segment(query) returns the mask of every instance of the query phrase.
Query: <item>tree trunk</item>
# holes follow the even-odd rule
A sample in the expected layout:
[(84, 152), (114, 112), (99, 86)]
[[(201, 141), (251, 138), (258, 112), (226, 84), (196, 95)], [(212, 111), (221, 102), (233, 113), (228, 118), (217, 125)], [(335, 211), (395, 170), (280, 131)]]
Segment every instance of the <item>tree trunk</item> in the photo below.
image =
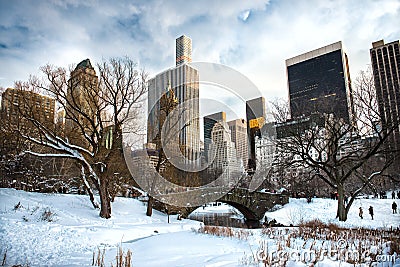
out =
[[(154, 199), (151, 195), (154, 190), (156, 180), (155, 177), (153, 177), (150, 189), (150, 192), (146, 193), (148, 194), (148, 202), (147, 206), (146, 215), (151, 217), (152, 215), (152, 211)], [(157, 173), (160, 173), (160, 171), (162, 163), (164, 156), (163, 148), (161, 146), (160, 150), (157, 164), (155, 169)]]
[(342, 184), (339, 184), (337, 185), (338, 201), (337, 218), (339, 218), (339, 221), (346, 221), (347, 219), (347, 211), (345, 207), (344, 198), (344, 189)]
[(100, 190), (99, 191), (101, 208), (100, 211), (100, 217), (105, 218), (107, 219), (111, 217), (111, 201), (108, 190), (107, 185), (107, 184), (104, 177), (102, 177), (100, 187), (99, 185)]
[(152, 216), (152, 209), (154, 200), (153, 197), (149, 195), (148, 198), (148, 202), (146, 214), (148, 216)]

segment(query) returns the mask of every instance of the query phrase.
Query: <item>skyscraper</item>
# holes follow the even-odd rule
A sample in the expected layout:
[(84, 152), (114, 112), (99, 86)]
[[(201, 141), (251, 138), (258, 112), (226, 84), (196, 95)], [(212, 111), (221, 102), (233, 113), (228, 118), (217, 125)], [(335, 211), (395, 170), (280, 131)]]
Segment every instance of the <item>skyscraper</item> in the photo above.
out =
[(248, 161), (247, 168), (250, 170), (256, 170), (256, 163), (255, 138), (256, 136), (261, 137), (261, 129), (265, 122), (266, 113), (265, 110), (265, 101), (264, 97), (257, 98), (246, 101), (246, 116), (247, 120), (248, 150)]
[(192, 40), (188, 37), (184, 35), (183, 35), (176, 39), (176, 66), (177, 66), (184, 63), (188, 63), (192, 62), (191, 53), (192, 55)]
[(217, 171), (222, 171), (222, 178), (223, 183), (219, 185), (227, 185), (231, 186), (237, 183), (238, 180), (242, 171), (241, 165), (238, 161), (237, 155), (234, 142), (231, 141), (231, 137), (229, 127), (226, 121), (218, 121), (213, 127), (211, 133), (211, 144), (209, 145), (208, 158), (213, 158), (211, 165), (211, 169)]
[(197, 70), (186, 63), (191, 62), (191, 42), (189, 37), (182, 36), (177, 39), (177, 49), (176, 53), (177, 57), (177, 66), (169, 69), (158, 74), (148, 82), (148, 116), (147, 143), (153, 143), (159, 134), (160, 124), (159, 115), (160, 117), (160, 99), (171, 87), (178, 102), (178, 107), (182, 112), (179, 117), (176, 127), (179, 138), (179, 146), (181, 151), (186, 158), (190, 160), (194, 160), (198, 158), (200, 153), (200, 139), (199, 116), (199, 75)]
[(236, 152), (237, 156), (239, 160), (242, 160), (243, 167), (247, 167), (248, 153), (247, 127), (247, 122), (243, 119), (238, 119), (227, 122), (231, 133), (231, 141), (235, 144)]
[(212, 141), (212, 137), (211, 133), (214, 126), (217, 122), (226, 122), (226, 113), (224, 112), (219, 112), (217, 113), (211, 114), (206, 116), (205, 115), (203, 119), (204, 127), (204, 156), (207, 163), (208, 161), (208, 155), (209, 147)]
[(381, 40), (376, 42), (372, 43), (372, 48), (370, 49), (370, 53), (374, 78), (377, 99), (383, 130), (388, 129), (392, 125), (396, 125), (391, 142), (394, 143), (396, 148), (400, 150), (400, 129), (399, 127), (400, 119), (400, 53), (399, 48), (400, 44), (399, 40), (386, 44)]
[(89, 121), (96, 122), (97, 120), (96, 107), (99, 100), (99, 89), (98, 85), (99, 81), (95, 71), (89, 59), (82, 60), (71, 73), (70, 78), (68, 81), (67, 98), (67, 102), (65, 107), (66, 123), (66, 134), (72, 143), (81, 145), (84, 144), (87, 148), (89, 144), (83, 136), (81, 130), (82, 125), (86, 132), (90, 136), (93, 130), (93, 124)]
[(343, 119), (348, 122), (354, 123), (353, 99), (349, 69), (348, 64), (348, 59), (340, 41), (286, 60), (287, 74), (291, 117), (295, 118), (303, 116), (308, 116), (315, 112), (331, 114), (332, 113), (336, 116)]

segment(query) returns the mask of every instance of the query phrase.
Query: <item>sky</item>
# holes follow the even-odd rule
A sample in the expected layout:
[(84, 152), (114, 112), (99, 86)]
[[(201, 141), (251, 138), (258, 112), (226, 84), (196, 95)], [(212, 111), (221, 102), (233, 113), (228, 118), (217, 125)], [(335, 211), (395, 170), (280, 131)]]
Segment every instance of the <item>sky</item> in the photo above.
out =
[[(400, 40), (400, 0), (340, 0), (336, 1), (322, 0), (270, 0), (236, 1), (232, 0), (212, 1), (191, 1), (185, 0), (169, 1), (151, 0), (145, 1), (63, 0), (0, 0), (0, 87), (12, 87), (15, 81), (28, 79), (30, 74), (40, 75), (39, 67), (49, 63), (58, 66), (67, 67), (89, 57), (92, 63), (112, 57), (128, 56), (133, 59), (152, 76), (175, 65), (175, 39), (184, 33), (192, 39), (193, 47), (192, 60), (224, 64), (238, 71), (250, 79), (258, 88), (268, 102), (278, 98), (287, 98), (288, 93), (286, 75), (285, 60), (298, 55), (341, 40), (348, 54), (351, 76), (353, 80), (361, 70), (366, 70), (370, 63), (369, 52), (372, 42), (383, 39), (387, 42)], [(209, 95), (216, 96), (220, 95), (216, 89)]]

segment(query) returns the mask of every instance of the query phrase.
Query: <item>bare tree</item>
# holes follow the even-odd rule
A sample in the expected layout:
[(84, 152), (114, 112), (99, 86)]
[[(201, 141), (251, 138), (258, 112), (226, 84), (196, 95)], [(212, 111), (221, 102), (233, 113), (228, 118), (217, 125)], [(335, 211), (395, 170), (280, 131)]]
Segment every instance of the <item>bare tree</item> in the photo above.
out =
[[(379, 114), (376, 107), (375, 90), (370, 72), (361, 72), (355, 83), (356, 89), (353, 95), (357, 121), (357, 125), (336, 117), (331, 114), (315, 114), (310, 117), (295, 119), (290, 127), (282, 127), (277, 132), (278, 136), (277, 147), (279, 161), (281, 166), (307, 169), (312, 175), (321, 179), (338, 193), (338, 205), (337, 216), (340, 221), (346, 221), (348, 212), (356, 197), (367, 187), (373, 187), (373, 179), (384, 174), (393, 161), (395, 152), (387, 143), (396, 125), (392, 125), (384, 131), (379, 126)], [(358, 180), (357, 187), (348, 184)], [(346, 195), (350, 200), (345, 201)]]
[(185, 169), (192, 167), (186, 163), (187, 157), (184, 151), (184, 147), (180, 145), (180, 132), (190, 125), (191, 121), (186, 121), (188, 109), (184, 104), (180, 104), (175, 94), (175, 90), (169, 84), (164, 94), (163, 93), (154, 107), (156, 109), (158, 123), (156, 125), (155, 137), (151, 141), (156, 146), (157, 154), (155, 168), (155, 173), (150, 171), (148, 177), (145, 181), (148, 195), (148, 202), (146, 216), (152, 216), (152, 209), (155, 202), (154, 196), (157, 195), (163, 199), (165, 210), (178, 208), (166, 199), (179, 201), (179, 197), (175, 195), (172, 196), (168, 194), (178, 193), (180, 187), (196, 186), (200, 186), (200, 177), (197, 171), (193, 172)]
[[(158, 153), (157, 163), (155, 169), (157, 173), (161, 173), (162, 168), (166, 168), (168, 164), (169, 159), (165, 156), (164, 145), (173, 142), (178, 143), (179, 141), (177, 138), (179, 131), (177, 128), (179, 122), (180, 116), (174, 116), (174, 118), (169, 117), (171, 113), (175, 110), (178, 105), (178, 101), (172, 88), (167, 88), (167, 92), (163, 94), (159, 100), (160, 111), (159, 118), (159, 127), (154, 142), (156, 146)], [(157, 180), (155, 177), (149, 180), (151, 184), (149, 188), (151, 192), (148, 192), (148, 202), (146, 214), (148, 216), (152, 216), (152, 211), (154, 200), (153, 195), (155, 191)]]
[(272, 120), (278, 123), (282, 123), (286, 121), (290, 118), (290, 113), (289, 104), (286, 100), (279, 98), (277, 98), (270, 102), (271, 106), (270, 114), (269, 114), (272, 118)]
[(35, 117), (35, 113), (25, 113), (25, 118), (32, 123), (39, 135), (35, 135), (25, 132), (21, 132), (22, 136), (34, 144), (50, 148), (52, 152), (44, 153), (31, 148), (25, 152), (40, 157), (56, 157), (73, 159), (82, 166), (82, 178), (89, 194), (94, 207), (99, 207), (94, 198), (91, 185), (98, 191), (100, 198), (100, 216), (104, 218), (111, 218), (111, 197), (113, 173), (107, 171), (111, 166), (115, 157), (122, 154), (122, 125), (130, 119), (131, 111), (142, 108), (142, 103), (146, 90), (146, 73), (142, 70), (138, 70), (136, 64), (130, 58), (124, 58), (113, 58), (108, 61), (103, 61), (97, 65), (99, 72), (99, 79), (96, 74), (88, 59), (85, 66), (77, 66), (74, 71), (67, 72), (64, 68), (47, 65), (41, 68), (45, 77), (43, 82), (32, 76), (29, 81), (24, 83), (16, 83), (16, 88), (23, 90), (37, 90), (54, 97), (65, 114), (66, 123), (64, 132), (57, 131), (52, 127), (43, 123)]

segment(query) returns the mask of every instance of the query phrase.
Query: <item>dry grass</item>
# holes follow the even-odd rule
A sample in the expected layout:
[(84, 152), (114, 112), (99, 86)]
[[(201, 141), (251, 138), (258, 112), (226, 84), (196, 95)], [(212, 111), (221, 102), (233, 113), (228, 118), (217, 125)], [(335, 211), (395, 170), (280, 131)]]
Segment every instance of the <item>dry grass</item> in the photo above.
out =
[[(112, 264), (111, 263), (111, 267), (131, 267), (132, 265), (132, 252), (129, 250), (125, 253), (120, 245), (117, 249), (116, 261), (116, 265)], [(97, 248), (97, 253), (95, 250), (93, 253), (92, 262), (92, 266), (103, 267), (105, 267), (104, 259), (105, 253), (105, 248), (102, 249), (104, 250), (100, 250), (100, 248)]]
[(104, 263), (105, 247), (101, 252), (100, 248), (97, 248), (97, 254), (94, 250), (92, 260), (92, 266), (105, 267)]
[(337, 233), (346, 229), (341, 227), (333, 223), (327, 223), (329, 224), (324, 223), (318, 219), (315, 219), (310, 221), (301, 223), (299, 226), (300, 231), (305, 231), (306, 233), (308, 229), (314, 230), (325, 229), (329, 229), (329, 230), (334, 232)]
[(242, 240), (247, 240), (251, 232), (244, 229), (237, 229), (229, 227), (203, 225), (195, 232), (199, 233), (208, 234), (216, 236), (225, 237), (236, 238)]
[[(313, 262), (302, 262), (308, 264), (315, 264), (325, 256), (326, 251), (337, 251), (340, 260), (352, 264), (366, 263), (376, 260), (376, 256), (387, 247), (391, 248), (389, 254), (399, 253), (400, 249), (400, 229), (347, 229), (341, 228), (334, 224), (326, 224), (318, 220), (314, 220), (309, 222), (303, 223), (298, 227), (294, 228), (265, 228), (261, 231), (264, 238), (255, 255), (259, 255), (271, 249), (266, 246), (266, 244), (273, 246), (274, 252), (282, 251), (286, 252), (304, 250), (311, 251), (316, 257)], [(266, 266), (271, 266), (271, 259), (269, 255), (266, 255), (262, 262)], [(347, 256), (357, 252), (355, 257), (351, 258)]]
[(116, 258), (116, 266), (112, 265), (112, 267), (131, 267), (132, 253), (128, 248), (128, 250), (125, 254), (120, 246), (118, 249), (118, 250)]

